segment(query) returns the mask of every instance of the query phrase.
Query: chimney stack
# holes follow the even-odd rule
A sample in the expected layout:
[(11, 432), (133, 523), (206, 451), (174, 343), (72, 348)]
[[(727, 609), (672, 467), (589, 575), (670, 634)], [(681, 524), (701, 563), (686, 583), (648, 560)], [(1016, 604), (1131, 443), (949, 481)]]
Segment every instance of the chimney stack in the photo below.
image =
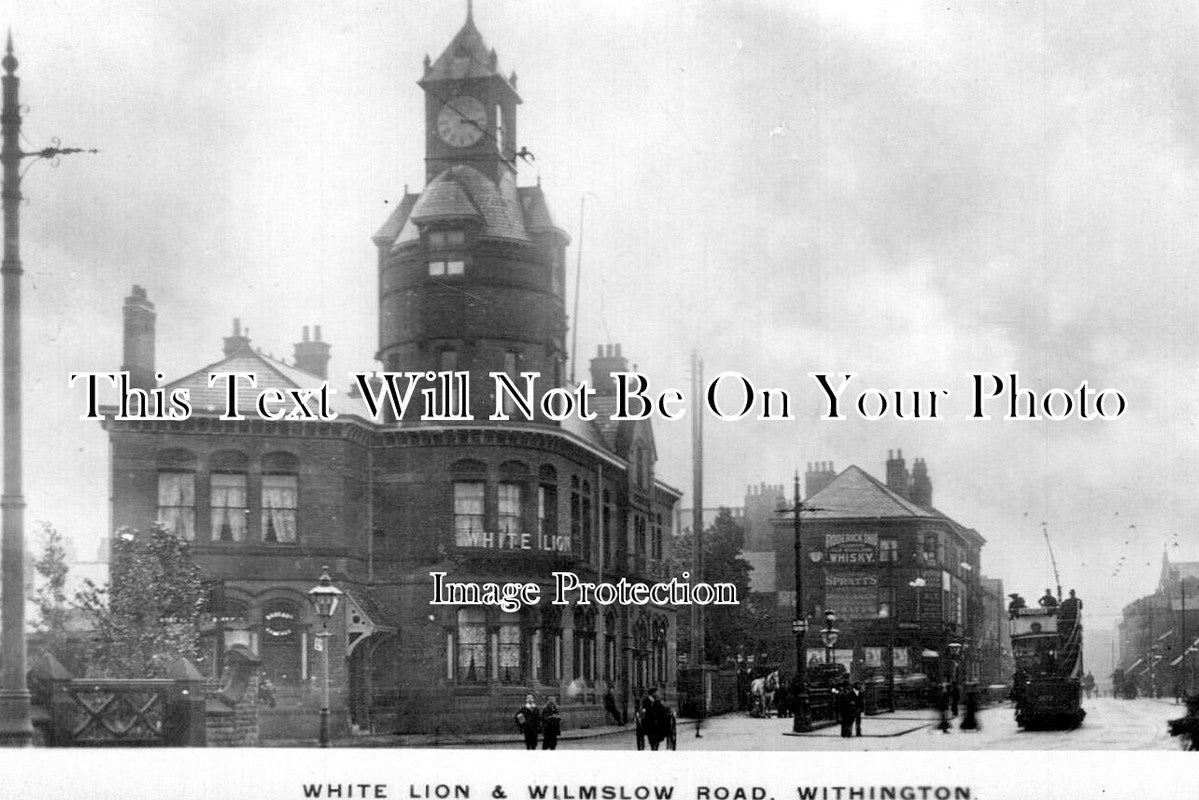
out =
[(145, 289), (139, 285), (133, 285), (130, 296), (124, 299), (124, 324), (123, 363), (121, 370), (129, 373), (130, 386), (147, 391), (157, 388), (157, 381), (155, 371), (155, 339), (156, 317), (153, 303), (148, 300)]
[(613, 345), (597, 345), (597, 355), (590, 361), (591, 384), (598, 396), (610, 396), (616, 393), (616, 384), (612, 372), (629, 372), (627, 359), (622, 356), (620, 343)]
[(313, 329), (313, 339), (309, 340), (309, 326), (302, 327), (302, 341), (294, 345), (294, 356), (296, 366), (323, 379), (328, 379), (328, 363), (330, 359), (330, 345), (321, 340), (321, 327), (317, 324)]
[(243, 335), (240, 318), (234, 318), (233, 323), (233, 335), (224, 338), (224, 347), (223, 351), (225, 356), (229, 357), (242, 350), (250, 348), (250, 340), (248, 336), (249, 331), (247, 327)]
[(825, 488), (836, 476), (833, 462), (820, 461), (813, 463), (808, 463), (805, 478), (805, 497), (810, 498)]
[(888, 459), (886, 463), (886, 484), (889, 489), (906, 499), (910, 499), (911, 493), (911, 477), (907, 469), (905, 460), (901, 450), (888, 451)]
[(932, 488), (931, 481), (928, 475), (926, 463), (923, 458), (917, 458), (914, 462), (912, 473), (910, 500), (921, 507), (928, 509), (932, 509)]

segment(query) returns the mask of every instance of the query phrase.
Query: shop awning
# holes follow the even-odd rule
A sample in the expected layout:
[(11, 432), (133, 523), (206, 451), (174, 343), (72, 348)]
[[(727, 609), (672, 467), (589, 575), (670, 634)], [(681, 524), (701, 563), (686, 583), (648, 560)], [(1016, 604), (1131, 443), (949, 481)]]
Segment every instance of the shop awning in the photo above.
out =
[(921, 654), (922, 658), (937, 658), (939, 655), (937, 651), (932, 650), (928, 649), (924, 649)]

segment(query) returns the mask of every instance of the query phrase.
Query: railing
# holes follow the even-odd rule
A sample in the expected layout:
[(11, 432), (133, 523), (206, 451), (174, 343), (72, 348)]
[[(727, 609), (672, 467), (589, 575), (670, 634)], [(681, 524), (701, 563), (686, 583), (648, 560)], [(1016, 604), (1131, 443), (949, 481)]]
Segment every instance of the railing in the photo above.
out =
[(167, 670), (174, 677), (158, 679), (73, 679), (51, 656), (31, 670), (30, 681), (44, 738), (48, 746), (83, 747), (108, 746), (142, 747), (147, 746), (205, 746), (205, 701), (203, 679), (191, 664), (181, 658)]

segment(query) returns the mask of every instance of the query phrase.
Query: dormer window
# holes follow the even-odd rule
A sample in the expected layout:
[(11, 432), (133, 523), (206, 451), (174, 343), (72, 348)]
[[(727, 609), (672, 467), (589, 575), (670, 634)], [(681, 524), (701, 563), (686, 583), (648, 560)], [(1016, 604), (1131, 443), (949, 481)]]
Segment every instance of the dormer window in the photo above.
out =
[(458, 229), (449, 229), (447, 230), (437, 230), (429, 232), (428, 237), (428, 245), (431, 249), (436, 248), (453, 247), (465, 245), (465, 231)]
[(466, 241), (465, 231), (461, 229), (443, 229), (430, 231), (426, 235), (427, 247), (429, 252), (428, 275), (435, 277), (448, 277), (465, 275), (465, 260), (461, 251)]
[(495, 140), (498, 152), (502, 155), (505, 153), (505, 137), (506, 131), (504, 121), (503, 109), (501, 105), (496, 104), (495, 109), (495, 132), (496, 130)]

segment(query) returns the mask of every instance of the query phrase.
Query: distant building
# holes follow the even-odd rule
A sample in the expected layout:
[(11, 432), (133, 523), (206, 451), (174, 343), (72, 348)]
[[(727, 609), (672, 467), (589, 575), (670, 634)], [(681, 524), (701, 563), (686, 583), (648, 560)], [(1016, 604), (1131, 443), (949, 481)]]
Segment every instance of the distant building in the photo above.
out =
[(979, 581), (981, 612), (978, 617), (979, 628), (977, 637), (979, 674), (979, 681), (984, 685), (1009, 683), (1015, 668), (1012, 659), (1007, 607), (1008, 599), (1005, 594), (1002, 579), (983, 577)]
[[(980, 554), (985, 541), (977, 532), (953, 520), (932, 506), (932, 485), (925, 462), (917, 458), (909, 473), (901, 451), (888, 455), (885, 483), (853, 465), (835, 475), (831, 464), (819, 463), (808, 471), (801, 522), (803, 597), (799, 598), (800, 615), (808, 622), (807, 657), (810, 664), (832, 657), (862, 677), (883, 675), (892, 663), (899, 676), (923, 674), (931, 679), (976, 680), (980, 677), (979, 643), (984, 609), (980, 579)], [(790, 639), (790, 620), (796, 616), (794, 512), (788, 510), (775, 515), (776, 581), (779, 613), (788, 629), (784, 636)], [(834, 648), (823, 646), (820, 631), (826, 627), (825, 611), (835, 611), (838, 636)], [(795, 670), (792, 647), (784, 671)]]
[(1170, 562), (1164, 551), (1158, 585), (1153, 593), (1141, 597), (1126, 605), (1117, 628), (1119, 659), (1118, 667), (1135, 680), (1141, 692), (1168, 696), (1180, 689), (1189, 694), (1194, 692), (1199, 682), (1195, 675), (1199, 660), (1195, 652), (1199, 647), (1199, 562)]

